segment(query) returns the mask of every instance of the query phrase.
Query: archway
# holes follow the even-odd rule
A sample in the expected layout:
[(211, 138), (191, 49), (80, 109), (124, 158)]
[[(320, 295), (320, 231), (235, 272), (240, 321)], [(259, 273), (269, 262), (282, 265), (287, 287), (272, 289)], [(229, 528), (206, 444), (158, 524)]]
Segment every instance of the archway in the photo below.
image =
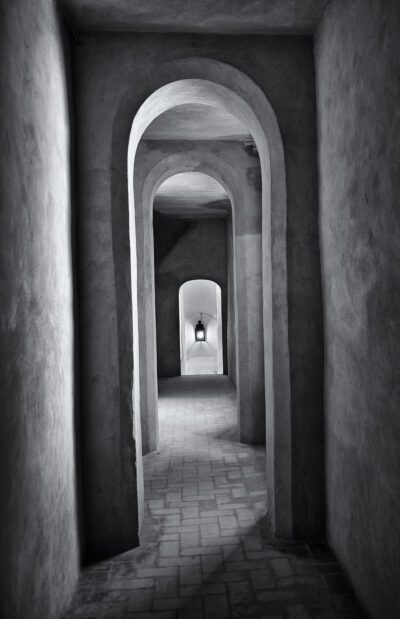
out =
[(180, 353), (181, 367), (181, 375), (218, 374), (223, 374), (222, 312), (221, 307), (221, 287), (211, 280), (190, 280), (181, 285), (179, 292)]
[[(128, 147), (128, 188), (130, 215), (130, 234), (131, 248), (136, 246), (135, 198), (133, 172), (136, 150), (141, 136), (146, 127), (156, 116), (170, 107), (191, 101), (201, 102), (222, 107), (241, 120), (249, 127), (257, 146), (260, 157), (262, 174), (263, 240), (263, 304), (266, 402), (267, 442), (267, 461), (269, 505), (274, 529), (278, 534), (291, 537), (292, 531), (291, 482), (290, 386), (288, 356), (287, 319), (286, 247), (286, 194), (283, 149), (275, 114), (261, 90), (244, 74), (229, 66), (219, 62), (197, 58), (165, 63), (160, 74), (147, 80), (147, 86), (153, 92), (139, 108), (133, 123)], [(133, 311), (137, 306), (137, 272), (136, 257), (132, 255), (131, 265), (132, 297)], [(139, 360), (138, 337), (138, 325), (135, 318), (133, 322), (135, 358)], [(135, 380), (137, 387), (133, 392), (138, 393), (138, 364), (135, 364)]]
[[(136, 173), (136, 184), (139, 194), (136, 203), (137, 212), (143, 211), (143, 217), (138, 222), (138, 229), (146, 221), (142, 235), (145, 240), (143, 249), (150, 264), (154, 255), (154, 282), (148, 272), (143, 274), (147, 283), (139, 301), (139, 326), (146, 317), (149, 324), (146, 336), (152, 338), (151, 307), (155, 302), (156, 318), (156, 359), (151, 358), (147, 366), (157, 363), (157, 375), (158, 379), (182, 375), (182, 357), (179, 343), (181, 336), (179, 326), (179, 288), (189, 280), (212, 280), (221, 286), (223, 308), (226, 313), (228, 292), (227, 269), (232, 257), (227, 255), (227, 232), (232, 213), (231, 203), (225, 188), (213, 176), (200, 171), (183, 171), (170, 175), (157, 185), (150, 213), (146, 199), (141, 200), (141, 177), (153, 167), (154, 157), (161, 158), (165, 148), (176, 153), (181, 152), (181, 144), (176, 142), (155, 148), (144, 141), (139, 149)], [(156, 446), (159, 438), (153, 435), (150, 417), (155, 415), (156, 401), (147, 399), (147, 393), (157, 393), (157, 384), (145, 391), (144, 386), (153, 375), (147, 376), (141, 374), (141, 414), (144, 455), (150, 451), (151, 443)], [(224, 350), (226, 350), (226, 319), (224, 315)], [(227, 358), (220, 360), (227, 371)], [(142, 342), (141, 351), (148, 343)]]
[[(141, 403), (144, 452), (148, 452), (157, 445), (157, 383), (155, 358), (154, 275), (152, 221), (153, 201), (159, 186), (168, 179), (180, 173), (195, 170), (216, 179), (225, 189), (231, 205), (231, 216), (227, 238), (230, 245), (228, 249), (231, 281), (230, 290), (232, 295), (227, 303), (232, 310), (230, 318), (231, 345), (226, 347), (230, 360), (230, 377), (238, 391), (238, 424), (245, 442), (248, 425), (253, 421), (247, 411), (257, 412), (264, 422), (265, 402), (263, 387), (264, 379), (264, 354), (263, 343), (259, 336), (262, 331), (261, 240), (261, 197), (251, 191), (248, 181), (248, 167), (242, 170), (234, 165), (238, 160), (231, 162), (217, 154), (209, 151), (209, 146), (193, 150), (190, 145), (166, 157), (160, 156), (157, 150), (151, 150), (152, 158), (146, 157), (146, 167), (138, 166), (135, 179), (136, 212), (138, 251), (143, 257), (143, 263), (151, 266), (140, 270), (138, 304), (140, 349), (142, 353), (141, 364)], [(244, 234), (248, 214), (252, 226), (251, 234)], [(258, 239), (254, 227), (257, 211), (259, 215)], [(256, 309), (249, 320), (248, 309), (251, 303)], [(248, 348), (250, 329), (253, 335), (251, 352)], [(252, 250), (250, 266), (247, 253)], [(257, 244), (260, 251), (254, 251)], [(257, 271), (260, 277), (255, 277)]]
[[(80, 230), (87, 295), (83, 298), (85, 318), (82, 405), (85, 411), (83, 465), (85, 476), (85, 508), (87, 552), (90, 557), (110, 555), (137, 545), (144, 507), (140, 407), (140, 373), (153, 353), (139, 347), (138, 299), (146, 284), (143, 276), (152, 265), (137, 265), (137, 256), (141, 256), (145, 238), (136, 220), (142, 216), (135, 207), (134, 163), (138, 143), (146, 124), (157, 112), (155, 101), (151, 98), (151, 113), (144, 114), (142, 109), (153, 93), (168, 85), (172, 89), (193, 84), (188, 90), (194, 101), (199, 80), (204, 97), (209, 86), (218, 85), (219, 100), (215, 104), (238, 106), (237, 114), (256, 132), (261, 164), (263, 194), (262, 199), (262, 273), (266, 407), (267, 443), (267, 486), (269, 507), (274, 531), (283, 538), (292, 536), (292, 452), (288, 335), (286, 251), (286, 191), (283, 149), (276, 117), (262, 90), (242, 72), (222, 62), (201, 58), (168, 61), (147, 72), (125, 72), (124, 88), (114, 94), (111, 113), (104, 100), (100, 107), (101, 143), (97, 142), (94, 117), (89, 123), (91, 133), (90, 146), (82, 155), (86, 174), (81, 199), (84, 206)], [(169, 89), (169, 104), (174, 105), (174, 93)], [(93, 196), (94, 188), (102, 198), (96, 202)], [(147, 337), (143, 340), (151, 346), (155, 340)], [(245, 233), (240, 236), (240, 242), (250, 237)], [(154, 365), (147, 370), (154, 373)]]

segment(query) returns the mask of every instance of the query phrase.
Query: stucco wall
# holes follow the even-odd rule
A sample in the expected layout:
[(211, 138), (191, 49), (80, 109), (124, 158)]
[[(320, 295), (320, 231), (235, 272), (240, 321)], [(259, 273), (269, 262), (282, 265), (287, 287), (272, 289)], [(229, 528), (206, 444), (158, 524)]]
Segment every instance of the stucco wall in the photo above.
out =
[[(156, 334), (154, 310), (153, 228), (151, 219), (153, 198), (152, 192), (164, 174), (171, 175), (184, 169), (202, 171), (218, 179), (227, 189), (232, 198), (236, 255), (232, 250), (231, 256), (232, 274), (231, 289), (233, 289), (233, 261), (235, 266), (237, 313), (237, 329), (234, 328), (238, 351), (238, 416), (240, 437), (246, 441), (262, 442), (265, 435), (265, 417), (263, 327), (261, 274), (262, 268), (261, 237), (261, 200), (260, 159), (238, 141), (208, 140), (142, 140), (137, 151), (134, 175), (135, 198), (136, 242), (138, 261), (138, 314), (140, 349), (140, 398), (143, 445), (143, 453), (156, 448), (157, 406), (157, 388), (154, 370), (156, 363)], [(156, 261), (172, 248), (171, 241), (179, 237), (185, 226), (184, 222), (176, 221), (171, 229), (167, 219), (155, 247)], [(224, 347), (224, 364), (226, 369), (228, 355), (228, 347)], [(207, 263), (212, 262), (212, 256), (206, 256)], [(200, 265), (195, 265), (196, 273)], [(237, 362), (235, 354), (232, 362)]]
[(74, 451), (73, 312), (71, 241), (70, 134), (65, 49), (53, 4), (45, 0), (16, 0), (0, 4), (0, 80), (1, 102), (0, 127), (0, 194), (1, 212), (0, 235), (1, 293), (0, 369), (1, 381), (0, 486), (1, 490), (0, 513), (0, 615), (6, 619), (42, 619), (58, 617), (69, 599), (78, 575), (78, 537)]
[(316, 45), (317, 91), (319, 114), (321, 241), (323, 267), (326, 352), (325, 394), (326, 408), (328, 538), (349, 573), (360, 597), (375, 619), (396, 619), (399, 615), (400, 533), (399, 523), (400, 505), (399, 481), (400, 477), (400, 382), (399, 378), (400, 356), (400, 242), (399, 106), (400, 98), (400, 6), (397, 0), (333, 0), (319, 28)]
[[(185, 282), (192, 279), (210, 279), (221, 286), (223, 326), (223, 348), (226, 349), (226, 303), (227, 281), (226, 246), (226, 220), (192, 220), (190, 224), (174, 242), (161, 260), (155, 263), (155, 286), (157, 338), (157, 353), (158, 375), (162, 377), (180, 375), (179, 322), (179, 287)], [(154, 222), (154, 243), (157, 248), (158, 240), (162, 238), (166, 229), (171, 230), (172, 227), (182, 230), (182, 220), (169, 219), (159, 215)]]

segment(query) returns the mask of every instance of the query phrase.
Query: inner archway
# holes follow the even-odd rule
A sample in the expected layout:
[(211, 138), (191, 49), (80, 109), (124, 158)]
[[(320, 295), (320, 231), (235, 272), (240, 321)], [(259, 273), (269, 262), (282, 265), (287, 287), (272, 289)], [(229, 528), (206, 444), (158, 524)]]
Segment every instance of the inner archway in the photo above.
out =
[[(147, 148), (142, 141), (138, 153), (140, 160), (135, 177), (137, 196), (136, 208), (138, 213), (144, 213), (137, 219), (144, 228), (138, 238), (144, 238), (143, 248), (147, 263), (153, 265), (153, 234), (148, 212), (148, 204), (153, 204), (159, 187), (168, 179), (187, 171), (201, 172), (217, 180), (226, 191), (224, 204), (219, 200), (217, 209), (214, 201), (205, 210), (210, 210), (215, 214), (222, 210), (227, 216), (226, 237), (212, 247), (203, 233), (203, 251), (208, 244), (208, 251), (197, 253), (200, 263), (204, 260), (208, 265), (207, 270), (201, 269), (191, 273), (191, 277), (206, 277), (213, 273), (212, 278), (221, 285), (224, 294), (227, 286), (227, 317), (224, 323), (229, 325), (226, 347), (228, 373), (242, 399), (238, 403), (238, 417), (241, 440), (246, 442), (257, 412), (261, 423), (265, 422), (264, 379), (263, 369), (264, 353), (262, 340), (261, 231), (261, 191), (249, 181), (259, 173), (259, 159), (249, 155), (241, 143), (224, 149), (220, 143), (213, 147), (209, 142), (194, 147), (193, 143), (181, 144), (179, 152), (175, 152), (175, 144), (169, 149), (154, 148), (154, 143)], [(144, 454), (152, 449), (145, 448), (155, 435), (154, 428), (157, 417), (156, 385), (147, 383), (145, 374), (143, 378), (142, 419)], [(144, 270), (139, 299), (139, 317), (144, 316), (147, 320), (146, 340), (141, 342), (140, 349), (146, 351), (150, 338), (155, 336), (152, 314), (154, 304), (152, 271)], [(176, 367), (166, 368), (157, 348), (158, 366), (161, 376), (178, 375), (178, 350), (173, 355), (176, 360)], [(186, 262), (185, 256), (181, 253), (182, 265), (174, 260), (182, 284), (188, 274), (184, 266)], [(227, 281), (223, 270), (214, 270), (215, 265), (223, 266), (225, 251), (218, 257), (225, 244), (228, 266)], [(155, 367), (150, 347), (150, 358), (140, 367)], [(262, 443), (266, 434), (263, 429), (256, 436), (256, 442)], [(251, 234), (244, 235), (247, 223), (251, 223)], [(194, 231), (193, 246), (198, 247), (199, 239)], [(168, 267), (164, 274), (174, 276), (174, 270)], [(168, 221), (164, 219), (163, 233), (168, 231)], [(248, 347), (249, 337), (253, 333), (251, 351)], [(158, 218), (154, 217), (154, 227), (158, 227)], [(172, 322), (172, 328), (178, 329), (178, 325)], [(158, 340), (164, 332), (158, 330)], [(168, 297), (175, 299), (174, 293)], [(167, 306), (162, 303), (163, 311)], [(179, 257), (173, 253), (171, 257)]]
[(223, 374), (222, 312), (221, 307), (221, 287), (211, 280), (191, 280), (182, 284), (179, 290), (180, 353), (181, 367), (181, 375)]
[[(219, 286), (219, 312), (223, 306), (224, 320), (218, 319), (210, 328), (212, 334), (217, 325), (220, 332), (221, 345), (214, 348), (220, 350), (220, 358), (216, 364), (230, 376), (237, 371), (228, 367), (227, 355), (223, 351), (235, 338), (231, 332), (227, 338), (228, 297), (233, 303), (234, 295), (234, 279), (228, 284), (228, 272), (233, 270), (233, 252), (228, 248), (227, 239), (231, 229), (232, 208), (229, 196), (225, 188), (214, 176), (201, 171), (181, 171), (174, 174), (172, 169), (170, 175), (156, 183), (156, 190), (153, 201), (153, 229), (147, 231), (145, 247), (150, 248), (154, 243), (154, 283), (150, 278), (150, 273), (144, 274), (147, 290), (153, 289), (156, 316), (157, 377), (162, 378), (187, 374), (185, 347), (181, 345), (185, 337), (185, 330), (178, 325), (184, 307), (203, 312), (205, 321), (210, 322), (206, 314), (217, 316), (216, 293), (208, 290), (205, 280), (212, 280), (208, 287)], [(171, 143), (157, 142), (157, 148), (144, 141), (139, 152), (140, 161), (138, 168), (152, 169), (154, 152), (168, 150), (180, 155), (188, 166), (190, 162), (189, 150), (182, 152), (181, 143), (175, 141)], [(147, 415), (142, 417), (144, 454), (148, 452), (148, 419), (153, 413), (155, 401), (147, 401), (146, 411)], [(194, 352), (201, 347), (203, 355), (211, 352), (210, 342), (203, 346), (194, 346)], [(138, 199), (136, 208), (145, 207), (148, 199), (147, 192), (142, 201)], [(182, 285), (189, 281), (191, 292), (183, 295)], [(197, 287), (202, 289), (202, 294), (195, 291), (194, 280), (198, 280)], [(198, 151), (198, 141), (191, 141), (191, 147)], [(229, 325), (232, 332), (236, 329), (231, 319)], [(235, 148), (235, 144), (229, 144), (228, 149)]]

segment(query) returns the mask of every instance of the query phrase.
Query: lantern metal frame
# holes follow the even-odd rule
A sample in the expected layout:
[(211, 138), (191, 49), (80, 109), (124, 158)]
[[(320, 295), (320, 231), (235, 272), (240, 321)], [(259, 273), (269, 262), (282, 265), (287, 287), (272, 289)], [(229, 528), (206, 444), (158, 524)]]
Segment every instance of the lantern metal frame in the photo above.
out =
[(206, 329), (202, 321), (202, 313), (200, 313), (200, 319), (197, 323), (194, 330), (195, 332), (195, 341), (198, 342), (205, 342), (206, 340)]

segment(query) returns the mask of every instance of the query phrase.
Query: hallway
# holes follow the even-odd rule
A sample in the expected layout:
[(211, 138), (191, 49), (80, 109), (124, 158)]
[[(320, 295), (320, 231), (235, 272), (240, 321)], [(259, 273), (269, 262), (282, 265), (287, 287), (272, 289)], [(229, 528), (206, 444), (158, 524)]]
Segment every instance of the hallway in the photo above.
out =
[(66, 618), (79, 617), (89, 619), (128, 617), (143, 619), (219, 619), (234, 617), (267, 617), (275, 619), (354, 619), (362, 616), (332, 554), (323, 545), (274, 541), (269, 532), (265, 498), (265, 452), (263, 448), (240, 444), (235, 441), (235, 392), (226, 376), (189, 376), (160, 380), (159, 392), (160, 449), (144, 457), (146, 508), (140, 548), (84, 569), (72, 607)]

